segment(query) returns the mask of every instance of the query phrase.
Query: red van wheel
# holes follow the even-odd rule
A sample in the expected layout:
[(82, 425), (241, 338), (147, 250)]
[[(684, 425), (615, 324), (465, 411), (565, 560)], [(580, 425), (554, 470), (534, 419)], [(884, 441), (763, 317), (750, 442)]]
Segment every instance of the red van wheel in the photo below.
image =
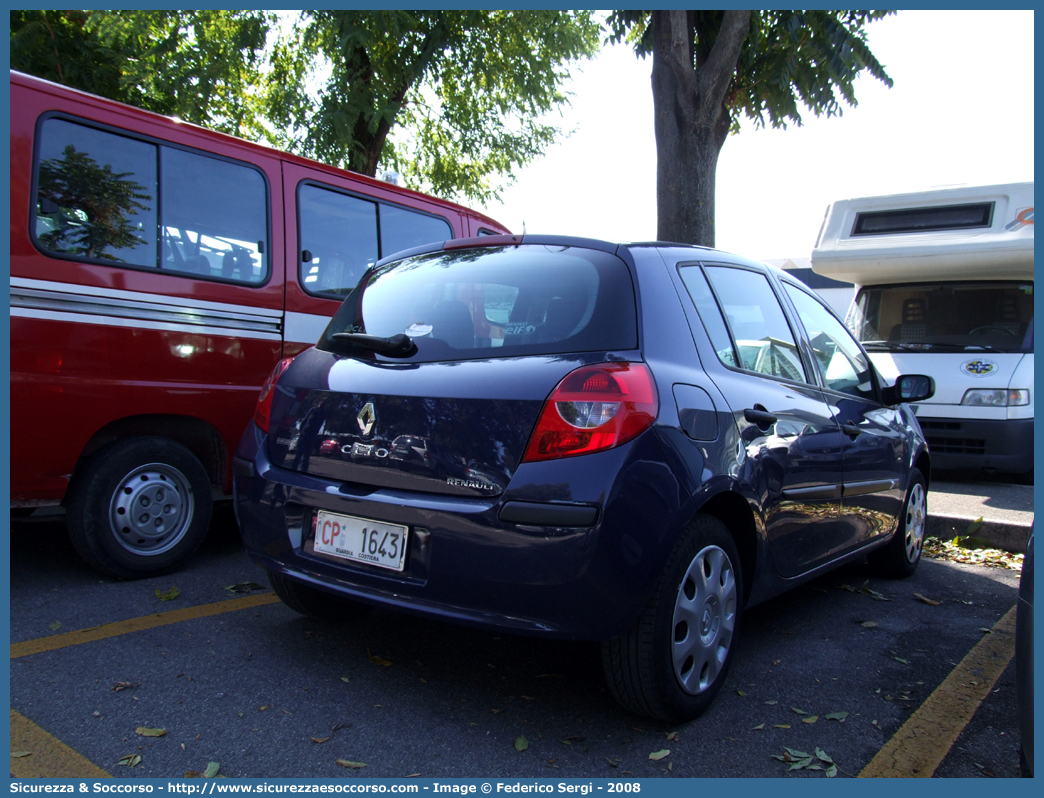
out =
[(210, 479), (201, 463), (188, 449), (168, 439), (150, 436), (125, 439), (108, 445), (92, 456), (77, 476), (69, 492), (67, 523), (72, 545), (89, 564), (108, 575), (124, 578), (139, 578), (171, 571), (196, 550), (202, 541), (209, 526), (212, 507)]

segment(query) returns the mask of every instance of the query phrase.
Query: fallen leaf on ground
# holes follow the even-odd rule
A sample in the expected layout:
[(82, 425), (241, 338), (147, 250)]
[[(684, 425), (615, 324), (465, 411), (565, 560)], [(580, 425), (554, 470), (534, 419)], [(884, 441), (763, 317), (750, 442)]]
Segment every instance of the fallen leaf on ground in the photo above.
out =
[(137, 727), (136, 732), (139, 736), (152, 737), (161, 737), (167, 734), (167, 728), (159, 728)]
[(752, 730), (764, 730), (765, 726), (765, 723), (762, 723), (757, 726), (753, 727)]
[(48, 628), (52, 631), (56, 631), (62, 627), (62, 622), (55, 620), (50, 623)]
[(648, 757), (650, 760), (657, 761), (661, 760), (666, 757), (670, 754), (670, 749), (662, 749), (655, 752), (650, 753)]
[(119, 764), (129, 767), (134, 767), (141, 763), (142, 757), (136, 753), (119, 758)]
[(31, 751), (14, 751), (9, 755), (13, 758), (22, 758), (33, 755)]
[(359, 769), (368, 766), (364, 763), (351, 761), (343, 759), (337, 759), (336, 764), (343, 767), (353, 769)]
[(258, 708), (258, 711), (265, 711), (270, 708), (271, 704), (267, 704)]
[(859, 624), (865, 628), (874, 628), (878, 627), (878, 623), (876, 621), (872, 621), (868, 620), (869, 621), (863, 621)]
[(155, 590), (156, 597), (161, 601), (170, 601), (180, 596), (181, 592), (177, 586), (172, 586), (167, 591), (163, 592), (158, 589)]
[(790, 724), (774, 724), (774, 728), (785, 729), (789, 729), (791, 728)]
[(806, 715), (810, 714), (802, 710), (792, 706), (791, 708), (793, 712), (794, 712), (800, 715)]
[(830, 713), (824, 716), (828, 720), (836, 720), (840, 722), (844, 721), (848, 714), (848, 713), (844, 711)]
[(914, 597), (918, 600), (929, 605), (933, 606), (937, 606), (941, 604), (941, 602), (930, 599), (919, 593), (913, 593)]
[(802, 718), (802, 722), (806, 724), (815, 724), (818, 720), (818, 715), (814, 715), (808, 717)]
[(320, 744), (330, 741), (331, 737), (324, 737), (320, 738), (314, 737), (310, 738), (313, 743)]
[(529, 742), (525, 736), (520, 736), (515, 740), (514, 745), (515, 749), (520, 752), (525, 751), (529, 746)]
[(671, 741), (678, 739), (678, 732), (673, 731), (666, 733), (666, 740)]
[(116, 681), (111, 689), (111, 690), (117, 692), (121, 691), (125, 689), (130, 689), (141, 685), (141, 683), (132, 683), (128, 681)]
[(209, 761), (207, 767), (203, 773), (203, 778), (213, 778), (218, 775), (220, 768), (220, 764), (215, 761)]
[(224, 590), (234, 593), (248, 593), (254, 590), (266, 590), (265, 586), (255, 582), (249, 581), (226, 586)]
[[(937, 538), (929, 538), (924, 541), (923, 554), (928, 557), (966, 564), (1005, 568), (1010, 570), (1021, 571), (1025, 554), (1008, 552), (983, 545), (973, 545), (973, 540), (967, 538), (944, 541)], [(967, 605), (973, 602), (961, 601)]]
[(392, 662), (372, 653), (367, 649), (367, 655), (371, 663), (382, 666), (387, 667), (392, 666)]

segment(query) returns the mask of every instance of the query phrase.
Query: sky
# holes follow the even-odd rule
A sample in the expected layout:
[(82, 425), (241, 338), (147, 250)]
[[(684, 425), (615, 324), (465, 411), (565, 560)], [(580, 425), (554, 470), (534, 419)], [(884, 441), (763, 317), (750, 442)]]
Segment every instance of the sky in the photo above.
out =
[[(843, 106), (843, 116), (828, 119), (802, 113), (804, 125), (783, 130), (757, 129), (745, 119), (740, 133), (727, 139), (718, 161), (716, 193), (716, 247), (762, 260), (809, 257), (828, 204), (837, 199), (925, 190), (935, 187), (1032, 181), (1034, 166), (1033, 11), (902, 11), (867, 27), (869, 47), (895, 82), (891, 90), (870, 76), (858, 78), (855, 89), (858, 107)], [(627, 46), (616, 46), (574, 69), (571, 107), (564, 109), (560, 127), (572, 133), (519, 173), (515, 185), (502, 192), (502, 202), (489, 202), (484, 211), (516, 233), (567, 234), (618, 241), (655, 239), (656, 229), (655, 171), (656, 162), (650, 80), (651, 60), (638, 60)]]

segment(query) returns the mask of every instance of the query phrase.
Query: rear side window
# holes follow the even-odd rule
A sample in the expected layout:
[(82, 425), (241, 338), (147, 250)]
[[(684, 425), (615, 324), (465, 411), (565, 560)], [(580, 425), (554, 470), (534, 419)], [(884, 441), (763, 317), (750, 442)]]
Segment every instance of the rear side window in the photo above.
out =
[(703, 273), (698, 265), (680, 267), (680, 274), (714, 347), (718, 358), (724, 363), (730, 366), (737, 366), (735, 351), (719, 307)]
[(257, 170), (234, 162), (134, 138), (52, 117), (41, 124), (35, 167), (36, 198), (32, 223), (37, 243), (45, 251), (66, 258), (116, 265), (147, 268), (188, 276), (255, 284), (267, 281), (267, 185)]
[(747, 370), (795, 381), (807, 381), (793, 334), (780, 304), (765, 275), (745, 269), (708, 265), (706, 271), (726, 318), (738, 351), (740, 367)]
[(298, 189), (298, 205), (300, 253), (300, 282), (308, 292), (344, 297), (354, 288), (366, 270), (378, 260), (403, 250), (429, 243), (453, 238), (452, 228), (445, 219), (340, 192), (314, 184), (304, 183)]
[(332, 337), (335, 332), (354, 332), (386, 338), (405, 332), (419, 347), (412, 360), (425, 361), (634, 349), (638, 338), (633, 284), (626, 264), (613, 254), (578, 248), (550, 248), (542, 246), (515, 246), (451, 250), (429, 253), (381, 266), (345, 300), (319, 343), (319, 348), (367, 357), (370, 353)]

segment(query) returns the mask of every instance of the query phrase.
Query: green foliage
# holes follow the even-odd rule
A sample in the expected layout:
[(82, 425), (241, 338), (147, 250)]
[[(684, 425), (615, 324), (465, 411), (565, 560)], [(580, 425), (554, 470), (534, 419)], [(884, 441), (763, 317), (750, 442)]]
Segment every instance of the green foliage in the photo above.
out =
[(442, 10), (420, 11), (303, 11), (292, 17), (271, 12), (195, 10), (191, 11), (11, 11), (11, 67), (113, 99), (270, 144), (329, 163), (373, 175), (379, 166), (401, 172), (409, 185), (447, 196), (487, 201), (523, 165), (543, 152), (563, 132), (544, 118), (568, 99), (563, 89), (572, 63), (597, 52), (601, 29), (590, 12)]
[[(892, 80), (867, 46), (865, 27), (869, 23), (895, 13), (891, 11), (764, 10), (752, 12), (750, 25), (725, 102), (733, 132), (739, 132), (740, 116), (746, 116), (758, 126), (786, 127), (788, 122), (801, 125), (800, 103), (817, 115), (833, 116), (842, 114), (840, 99), (852, 106), (857, 104), (853, 87), (856, 76), (864, 70), (891, 88)], [(652, 51), (648, 11), (616, 11), (609, 18), (610, 41), (628, 41), (643, 58)], [(693, 38), (694, 68), (698, 70), (713, 46), (723, 18), (722, 11), (690, 11), (690, 25)]]
[(275, 19), (271, 13), (252, 11), (33, 11), (11, 11), (11, 68), (126, 103), (233, 134), (257, 138), (262, 132), (255, 89), (260, 80), (267, 35)]
[[(410, 184), (442, 195), (484, 200), (497, 195), (493, 176), (511, 179), (516, 168), (542, 153), (562, 131), (540, 118), (568, 100), (562, 89), (571, 62), (596, 53), (600, 28), (587, 11), (304, 11), (292, 33), (277, 44), (268, 102), (274, 144), (373, 175), (378, 164), (401, 172)], [(326, 66), (326, 81), (316, 97), (304, 90), (305, 77)]]

